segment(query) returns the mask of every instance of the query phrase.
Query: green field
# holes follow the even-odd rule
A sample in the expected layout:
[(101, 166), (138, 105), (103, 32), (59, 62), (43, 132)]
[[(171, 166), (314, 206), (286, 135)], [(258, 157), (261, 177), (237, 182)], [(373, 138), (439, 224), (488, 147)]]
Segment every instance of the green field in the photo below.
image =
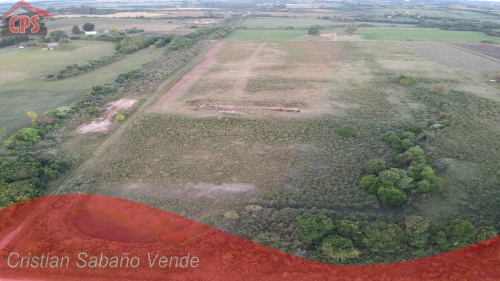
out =
[(458, 42), (479, 42), (483, 40), (492, 40), (500, 43), (500, 38), (487, 35), (483, 33), (470, 31), (454, 31), (433, 29), (413, 28), (369, 28), (360, 28), (355, 34), (361, 35), (368, 40), (392, 40), (401, 41), (405, 40), (422, 41), (435, 41)]
[(409, 15), (416, 15), (434, 17), (450, 17), (457, 18), (480, 19), (499, 19), (498, 16), (483, 14), (475, 12), (462, 10), (450, 10), (428, 9), (396, 9), (385, 8), (381, 9), (372, 9), (372, 11), (379, 15), (389, 14), (394, 12), (396, 14), (400, 13), (404, 14), (409, 11)]
[(261, 17), (259, 18), (251, 18), (247, 19), (243, 22), (243, 26), (247, 28), (278, 28), (293, 27), (296, 29), (308, 29), (311, 25), (327, 26), (332, 25), (332, 22), (325, 20), (320, 19), (304, 18), (299, 19), (297, 18), (288, 18), (266, 17)]
[(124, 18), (84, 17), (74, 17), (70, 18), (58, 18), (53, 21), (45, 21), (49, 32), (55, 30), (63, 30), (69, 33), (74, 25), (79, 26), (81, 30), (84, 23), (91, 23), (95, 24), (95, 29), (99, 30), (112, 29), (110, 28), (126, 29), (134, 27), (148, 31), (163, 31), (165, 32), (174, 30), (182, 26), (182, 25), (172, 23), (172, 20), (164, 19), (148, 19)]
[(114, 63), (100, 68), (92, 72), (62, 80), (50, 81), (42, 81), (41, 77), (48, 74), (57, 72), (70, 64), (80, 64), (92, 59), (114, 53), (114, 44), (106, 42), (84, 41), (75, 41), (70, 44), (76, 48), (69, 51), (42, 51), (40, 47), (34, 47), (21, 50), (14, 48), (6, 48), (0, 49), (0, 57), (3, 62), (0, 66), (0, 125), (10, 133), (29, 124), (29, 119), (25, 116), (26, 112), (32, 110), (40, 114), (57, 107), (69, 104), (78, 100), (83, 93), (89, 90), (91, 86), (111, 82), (120, 74), (139, 67), (143, 63), (161, 53), (163, 49), (146, 49), (130, 55)]

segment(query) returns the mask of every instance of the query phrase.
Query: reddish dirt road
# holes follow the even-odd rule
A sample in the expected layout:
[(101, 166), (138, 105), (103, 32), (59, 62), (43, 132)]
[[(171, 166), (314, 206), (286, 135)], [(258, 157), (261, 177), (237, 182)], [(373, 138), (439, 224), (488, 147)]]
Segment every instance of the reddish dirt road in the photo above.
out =
[(175, 100), (175, 98), (181, 96), (188, 91), (191, 86), (196, 82), (200, 76), (211, 68), (217, 64), (216, 56), (223, 46), (223, 42), (219, 41), (206, 53), (204, 59), (201, 63), (194, 67), (189, 71), (167, 91), (156, 103), (153, 108), (156, 110), (161, 110), (169, 105), (169, 102)]

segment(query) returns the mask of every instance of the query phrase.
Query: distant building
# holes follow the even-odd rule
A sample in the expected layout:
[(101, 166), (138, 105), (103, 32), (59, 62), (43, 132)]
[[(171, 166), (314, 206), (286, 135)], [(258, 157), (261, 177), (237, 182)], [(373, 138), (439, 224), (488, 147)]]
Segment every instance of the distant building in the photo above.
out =
[(322, 37), (326, 37), (333, 38), (335, 41), (337, 37), (337, 33), (324, 33), (326, 34), (321, 34), (318, 36)]
[(97, 35), (97, 31), (85, 31), (85, 35)]

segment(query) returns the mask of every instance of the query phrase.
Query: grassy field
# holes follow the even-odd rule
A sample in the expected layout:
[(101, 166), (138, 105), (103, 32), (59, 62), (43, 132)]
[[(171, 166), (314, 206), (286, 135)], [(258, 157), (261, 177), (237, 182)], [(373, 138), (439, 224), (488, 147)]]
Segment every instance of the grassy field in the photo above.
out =
[(106, 42), (76, 41), (71, 43), (74, 49), (70, 50), (42, 51), (38, 46), (21, 50), (14, 48), (6, 48), (0, 49), (0, 57), (4, 62), (0, 67), (0, 126), (11, 132), (29, 124), (29, 119), (25, 116), (27, 111), (32, 111), (43, 113), (51, 109), (77, 101), (82, 94), (89, 90), (91, 86), (111, 82), (120, 74), (136, 68), (162, 52), (162, 49), (146, 49), (130, 55), (112, 64), (102, 67), (95, 71), (63, 80), (51, 81), (42, 81), (41, 79), (44, 75), (57, 72), (68, 65), (84, 63), (88, 60), (114, 53), (114, 44)]
[(421, 41), (435, 41), (458, 42), (479, 42), (483, 40), (492, 40), (500, 43), (500, 38), (486, 35), (484, 33), (468, 31), (453, 31), (432, 29), (410, 28), (406, 29), (402, 28), (361, 28), (355, 33), (363, 36), (364, 39), (371, 40), (387, 40), (402, 41), (406, 40)]
[(145, 31), (158, 32), (170, 32), (178, 29), (182, 29), (182, 25), (173, 23), (172, 20), (164, 19), (147, 19), (125, 18), (86, 17), (71, 17), (69, 18), (58, 18), (53, 21), (45, 21), (49, 32), (55, 30), (61, 30), (65, 31), (69, 34), (71, 34), (71, 30), (75, 24), (82, 29), (83, 24), (87, 23), (91, 23), (95, 24), (95, 29), (100, 30), (115, 28), (117, 28), (121, 30), (135, 27), (139, 29), (144, 29)]
[(259, 28), (257, 27), (266, 28), (278, 28), (293, 27), (296, 29), (308, 29), (311, 25), (328, 26), (334, 23), (329, 21), (320, 19), (305, 19), (291, 18), (261, 17), (258, 18), (248, 18), (243, 22), (243, 26), (247, 28)]

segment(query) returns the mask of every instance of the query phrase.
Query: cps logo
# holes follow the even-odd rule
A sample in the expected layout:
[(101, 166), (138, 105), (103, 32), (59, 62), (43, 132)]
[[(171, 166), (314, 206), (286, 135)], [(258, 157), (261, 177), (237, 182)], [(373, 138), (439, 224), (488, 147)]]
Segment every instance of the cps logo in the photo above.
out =
[[(20, 1), (2, 16), (2, 20), (3, 24), (1, 34), (3, 36), (27, 35), (36, 36), (47, 36), (47, 29), (41, 21), (46, 18), (52, 19), (53, 21), (53, 16), (49, 13), (41, 9), (34, 7), (28, 3), (24, 1)], [(15, 14), (13, 13), (20, 9), (24, 9), (26, 12), (22, 14)]]

